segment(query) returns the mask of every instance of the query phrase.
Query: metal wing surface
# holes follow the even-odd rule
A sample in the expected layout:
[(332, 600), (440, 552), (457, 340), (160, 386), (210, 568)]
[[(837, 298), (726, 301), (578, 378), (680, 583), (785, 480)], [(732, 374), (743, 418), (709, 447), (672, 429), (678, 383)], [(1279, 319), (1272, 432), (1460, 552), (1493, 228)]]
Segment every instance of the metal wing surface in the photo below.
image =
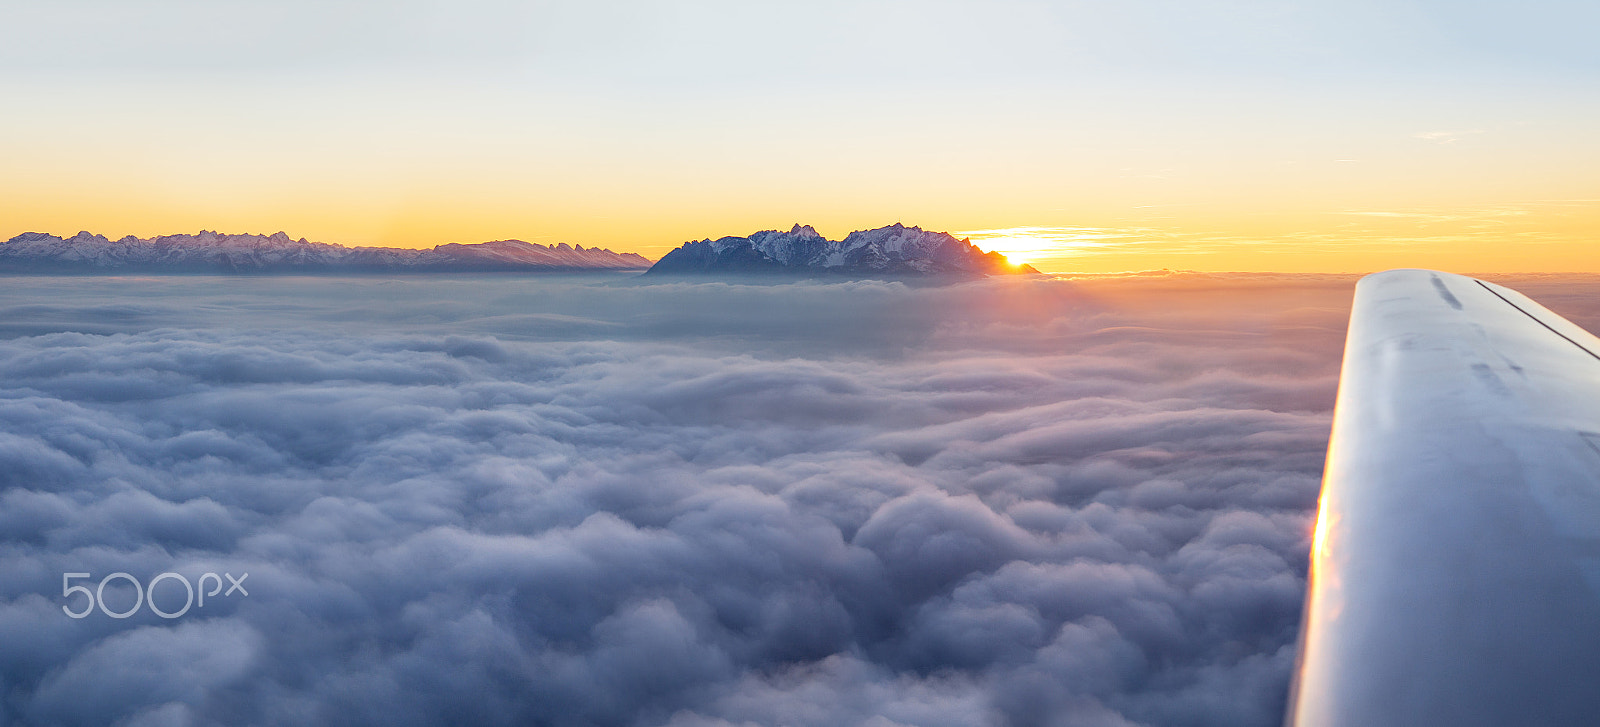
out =
[(1356, 288), (1312, 553), (1310, 586), (1288, 723), (1296, 727), (1341, 727), (1515, 725), (1600, 725), (1600, 340), (1516, 291), (1474, 279), (1424, 270), (1394, 270), (1365, 277)]

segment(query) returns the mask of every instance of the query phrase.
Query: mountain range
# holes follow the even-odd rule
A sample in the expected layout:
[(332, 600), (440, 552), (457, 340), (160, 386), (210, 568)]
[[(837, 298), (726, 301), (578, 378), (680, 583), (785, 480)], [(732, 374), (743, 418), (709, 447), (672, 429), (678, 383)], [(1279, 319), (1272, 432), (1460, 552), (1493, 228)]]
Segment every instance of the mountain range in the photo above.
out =
[(740, 273), (862, 276), (866, 275), (967, 277), (999, 274), (1038, 273), (1029, 265), (1013, 265), (997, 252), (984, 252), (965, 239), (959, 239), (947, 233), (896, 224), (880, 228), (853, 232), (840, 241), (826, 240), (812, 226), (796, 224), (790, 231), (766, 230), (743, 237), (726, 237), (685, 243), (656, 262), (646, 274), (661, 275)]
[(210, 231), (148, 238), (129, 236), (116, 240), (84, 231), (68, 238), (42, 233), (24, 233), (0, 244), (0, 272), (192, 272), (196, 273), (514, 271), (641, 270), (653, 275), (770, 274), (801, 276), (978, 277), (997, 274), (1037, 273), (1031, 266), (1010, 264), (1000, 253), (982, 251), (966, 239), (898, 224), (851, 233), (840, 241), (827, 240), (811, 226), (795, 224), (789, 231), (765, 230), (746, 236), (687, 242), (654, 263), (639, 254), (560, 244), (547, 246), (512, 239), (473, 244), (449, 243), (426, 249), (347, 246), (290, 239), (286, 233), (229, 235)]
[(641, 270), (651, 265), (650, 260), (634, 253), (616, 253), (606, 249), (560, 244), (546, 246), (512, 239), (474, 244), (449, 243), (426, 249), (346, 246), (290, 239), (283, 231), (272, 235), (232, 235), (203, 231), (195, 235), (172, 235), (145, 239), (129, 236), (116, 240), (82, 231), (69, 239), (42, 233), (24, 233), (0, 244), (0, 272), (219, 272), (426, 271), (476, 271)]

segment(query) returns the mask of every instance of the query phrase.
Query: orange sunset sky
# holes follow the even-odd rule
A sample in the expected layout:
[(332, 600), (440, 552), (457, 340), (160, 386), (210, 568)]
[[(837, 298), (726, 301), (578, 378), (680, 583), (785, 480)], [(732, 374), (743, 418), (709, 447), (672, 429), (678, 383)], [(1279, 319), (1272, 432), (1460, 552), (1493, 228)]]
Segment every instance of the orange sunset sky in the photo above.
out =
[(278, 232), (330, 243), (416, 247), (507, 238), (599, 246), (657, 257), (684, 241), (808, 223), (830, 238), (898, 221), (959, 234), (1051, 273), (1171, 269), (1357, 272), (1416, 265), (1463, 272), (1600, 271), (1600, 52), (1587, 36), (1600, 17), (1592, 3), (1227, 1), (1023, 2), (510, 2), (274, 3), (88, 0), (0, 5), (0, 26), (16, 31), (0, 51), (0, 160), (0, 239), (26, 231), (146, 236), (199, 231)]

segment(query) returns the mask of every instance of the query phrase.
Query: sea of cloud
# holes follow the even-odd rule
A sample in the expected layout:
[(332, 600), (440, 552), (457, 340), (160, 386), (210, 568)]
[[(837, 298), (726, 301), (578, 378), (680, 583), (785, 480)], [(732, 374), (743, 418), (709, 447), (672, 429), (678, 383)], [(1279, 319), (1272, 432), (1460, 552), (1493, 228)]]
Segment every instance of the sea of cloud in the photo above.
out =
[[(1309, 542), (1353, 277), (1188, 274), (988, 281), (941, 287), (867, 281), (781, 284), (642, 282), (617, 277), (217, 278), (8, 278), (0, 294), (0, 725), (332, 724), (751, 725), (1277, 725), (1286, 704)], [(179, 618), (65, 616), (62, 573), (127, 573), (143, 583), (164, 572), (248, 574), (247, 595), (216, 596)], [(136, 594), (121, 580), (103, 591), (110, 610), (126, 610)], [(170, 580), (152, 595), (167, 612), (183, 605), (183, 587)], [(1595, 284), (1534, 280), (1572, 303)]]

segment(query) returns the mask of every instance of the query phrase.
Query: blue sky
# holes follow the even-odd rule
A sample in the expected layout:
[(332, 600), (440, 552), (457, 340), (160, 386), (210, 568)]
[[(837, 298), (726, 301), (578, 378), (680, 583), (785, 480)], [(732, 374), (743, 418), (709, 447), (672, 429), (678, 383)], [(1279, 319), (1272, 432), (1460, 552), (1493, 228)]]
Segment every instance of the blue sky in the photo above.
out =
[[(1275, 261), (1358, 269), (1395, 241), (1438, 239), (1459, 247), (1470, 229), (1349, 228), (1347, 212), (1483, 218), (1487, 210), (1518, 207), (1516, 234), (1539, 239), (1543, 263), (1600, 267), (1579, 252), (1596, 230), (1592, 206), (1558, 219), (1528, 205), (1598, 199), (1599, 53), (1584, 35), (1600, 18), (1593, 4), (1481, 2), (1136, 2), (625, 2), (553, 3), (73, 2), (0, 4), (0, 24), (14, 31), (0, 52), (0, 87), (9, 101), (0, 148), (12, 170), (0, 208), (7, 236), (26, 230), (146, 235), (205, 229), (288, 233), (334, 242), (415, 246), (508, 237), (606, 246), (658, 255), (681, 240), (810, 222), (830, 236), (898, 220), (944, 230), (1094, 227), (1160, 239), (1206, 240), (1216, 264), (1266, 265), (1264, 245), (1277, 245)], [(1349, 266), (1292, 244), (1296, 236), (1343, 242)]]

